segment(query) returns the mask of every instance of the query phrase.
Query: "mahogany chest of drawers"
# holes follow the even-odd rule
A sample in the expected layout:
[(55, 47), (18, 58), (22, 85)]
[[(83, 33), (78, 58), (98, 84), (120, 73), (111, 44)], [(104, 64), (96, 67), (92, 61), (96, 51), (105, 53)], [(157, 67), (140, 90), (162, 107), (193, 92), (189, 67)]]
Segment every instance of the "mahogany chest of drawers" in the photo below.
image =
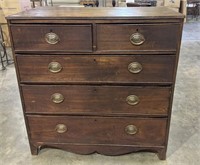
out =
[(183, 22), (183, 15), (166, 8), (97, 8), (65, 8), (54, 7), (34, 9), (7, 17), (11, 37), (17, 75), (26, 125), (32, 154), (38, 154), (39, 150), (45, 147), (61, 149), (81, 154), (90, 154), (95, 152), (107, 155), (118, 155), (138, 151), (148, 151), (158, 153), (159, 159), (165, 159), (168, 139), (172, 103), (182, 30)]

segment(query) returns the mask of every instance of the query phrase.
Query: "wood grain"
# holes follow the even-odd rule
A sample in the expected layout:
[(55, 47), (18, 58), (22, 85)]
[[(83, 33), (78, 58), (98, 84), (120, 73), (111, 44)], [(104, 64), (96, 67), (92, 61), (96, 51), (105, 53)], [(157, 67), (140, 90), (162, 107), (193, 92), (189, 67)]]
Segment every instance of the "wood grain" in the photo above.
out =
[[(91, 83), (96, 84), (104, 83), (108, 84), (115, 83), (125, 84), (146, 83), (166, 83), (171, 83), (173, 80), (173, 75), (175, 59), (175, 56), (171, 56), (165, 55), (161, 56), (157, 55), (135, 55), (125, 56), (127, 55), (119, 56), (120, 55), (94, 56), (75, 55), (67, 56), (68, 55), (60, 56), (46, 55), (40, 56), (34, 55), (30, 56), (26, 55), (17, 56), (17, 61), (19, 65), (20, 80), (24, 83), (66, 83), (87, 84)], [(132, 62), (139, 62), (143, 67), (142, 72), (135, 74), (133, 74), (128, 71), (128, 65)], [(53, 61), (59, 62), (63, 68), (61, 72), (57, 73), (51, 73), (48, 69), (48, 64)]]
[[(127, 51), (135, 50), (150, 51), (156, 51), (160, 50), (164, 51), (168, 50), (169, 51), (176, 51), (177, 47), (178, 37), (176, 34), (180, 31), (179, 30), (180, 25), (178, 24), (98, 24), (97, 27), (97, 50), (106, 51), (104, 50)], [(141, 34), (145, 37), (145, 42), (141, 45), (137, 46), (133, 45), (130, 41), (130, 36), (136, 32)]]
[[(15, 64), (24, 115), (32, 155), (38, 154), (39, 150), (47, 147), (52, 148), (56, 148), (80, 154), (87, 154), (98, 153), (106, 155), (118, 155), (140, 151), (144, 151), (157, 152), (159, 159), (166, 159), (166, 154), (172, 107), (173, 96), (180, 46), (184, 15), (164, 7), (132, 8), (71, 8), (49, 7), (30, 10), (7, 17), (11, 38)], [(131, 34), (137, 32), (141, 33), (145, 38), (145, 42), (139, 46), (135, 46), (131, 44), (129, 39)], [(60, 40), (56, 45), (49, 45), (45, 40), (45, 33), (54, 32), (59, 36)], [(128, 65), (133, 62), (139, 62), (142, 66), (142, 72), (135, 74), (128, 72)], [(139, 104), (132, 106), (128, 105), (125, 101), (126, 95), (137, 95), (140, 100)], [(60, 73), (51, 73), (48, 68), (50, 62), (59, 62), (63, 68)], [(63, 94), (64, 98), (63, 102), (59, 104), (52, 103), (51, 96), (54, 92)], [(128, 135), (125, 131), (126, 125), (136, 125), (139, 131), (134, 135)], [(55, 128), (57, 124), (65, 124), (67, 127), (67, 132), (63, 133), (58, 133)]]
[[(38, 25), (31, 24), (29, 25), (12, 25), (11, 28), (11, 32), (12, 34), (14, 47), (16, 51), (50, 51), (54, 50), (58, 51), (75, 52), (91, 52), (92, 50), (92, 29), (91, 25), (87, 24), (79, 25)], [(52, 32), (58, 35), (60, 40), (57, 44), (51, 44), (47, 43), (45, 39), (45, 34)]]
[[(90, 117), (82, 116), (78, 117), (58, 116), (28, 116), (29, 125), (30, 129), (30, 136), (33, 141), (47, 142), (70, 143), (102, 144), (135, 145), (142, 145), (164, 145), (165, 140), (166, 124), (166, 119), (137, 118), (123, 117), (116, 118), (106, 117)], [(131, 124), (135, 125), (138, 128), (138, 132), (134, 135), (130, 135), (125, 132), (125, 127)], [(57, 124), (65, 124), (68, 130), (64, 133), (57, 133), (55, 129)]]
[(153, 20), (160, 19), (183, 19), (184, 15), (166, 8), (160, 7), (154, 7), (148, 8), (150, 7), (133, 8), (127, 8), (121, 7), (113, 8), (109, 7), (99, 8), (89, 8), (59, 7), (41, 7), (43, 8), (39, 8), (36, 10), (34, 9), (23, 12), (7, 17), (8, 20), (12, 20), (19, 19), (17, 20), (26, 19), (34, 20), (37, 19), (42, 19), (46, 20), (51, 19), (67, 19), (71, 20), (71, 19), (75, 20), (88, 19), (86, 20), (105, 19), (129, 19), (133, 21), (135, 19), (139, 19), (144, 20), (149, 19)]
[[(170, 88), (148, 87), (142, 87), (120, 86), (79, 86), (73, 85), (69, 86), (43, 85), (23, 85), (22, 88), (25, 106), (26, 113), (57, 114), (95, 115), (113, 116), (120, 115), (126, 116), (143, 115), (141, 116), (149, 115), (166, 116), (168, 112), (168, 107), (170, 96)], [(130, 95), (134, 95), (138, 96), (140, 100), (138, 104), (134, 106), (127, 104), (126, 98)], [(51, 99), (52, 94), (59, 93), (64, 96), (64, 101), (59, 104), (55, 104)]]

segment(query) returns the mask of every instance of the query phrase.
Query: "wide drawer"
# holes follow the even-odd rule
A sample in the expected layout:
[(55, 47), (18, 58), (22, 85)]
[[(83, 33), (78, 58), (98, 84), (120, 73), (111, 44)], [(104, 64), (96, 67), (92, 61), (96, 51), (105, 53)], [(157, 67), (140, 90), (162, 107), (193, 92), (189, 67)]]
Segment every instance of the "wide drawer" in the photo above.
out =
[(20, 81), (23, 83), (83, 83), (132, 83), (173, 83), (173, 76), (175, 61), (175, 56), (167, 55), (161, 55), (163, 56), (155, 55), (134, 55), (126, 56), (128, 55), (119, 56), (115, 55), (89, 56), (80, 55), (70, 56), (64, 55), (62, 56), (46, 55), (41, 56), (37, 55), (32, 56), (30, 55), (18, 55), (17, 59)]
[(180, 37), (179, 38), (180, 30), (180, 25), (178, 24), (98, 24), (97, 27), (97, 50), (104, 51), (104, 50), (115, 51), (133, 51), (137, 50), (142, 51), (176, 51), (177, 47), (177, 43)]
[(91, 25), (12, 25), (11, 27), (11, 31), (13, 40), (13, 44), (15, 51), (38, 51), (42, 52), (47, 51), (53, 51), (60, 52), (58, 51), (75, 52), (91, 52), (92, 50), (92, 29)]
[(59, 114), (67, 114), (102, 115), (163, 115), (167, 116), (171, 89), (172, 88), (164, 87), (146, 87), (114, 86), (83, 86), (71, 85), (67, 86), (61, 85), (22, 85), (22, 91), (24, 99), (26, 113)]
[(40, 142), (66, 143), (72, 143), (97, 144), (103, 144), (134, 145), (157, 145), (157, 146), (165, 144), (165, 137), (166, 133), (167, 119), (163, 118), (164, 119), (154, 118), (156, 119), (148, 118), (130, 118), (121, 117), (117, 118), (105, 117), (89, 117), (83, 116), (77, 117), (45, 116), (27, 116), (30, 133), (30, 137), (31, 141)]

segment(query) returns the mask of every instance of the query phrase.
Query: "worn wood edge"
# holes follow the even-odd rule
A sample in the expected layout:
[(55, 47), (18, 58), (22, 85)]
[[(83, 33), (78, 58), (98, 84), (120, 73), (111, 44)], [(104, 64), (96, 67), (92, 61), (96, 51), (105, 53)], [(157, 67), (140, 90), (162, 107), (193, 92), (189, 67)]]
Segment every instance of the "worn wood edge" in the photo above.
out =
[(179, 36), (179, 39), (177, 43), (176, 61), (174, 68), (173, 82), (172, 87), (171, 96), (169, 101), (169, 105), (168, 114), (169, 115), (167, 123), (166, 132), (165, 147), (167, 152), (168, 143), (169, 141), (170, 127), (171, 119), (172, 111), (173, 103), (174, 93), (176, 81), (177, 70), (178, 66), (179, 58), (180, 54), (180, 50), (182, 38), (183, 27), (184, 23), (184, 19), (182, 19), (181, 26), (178, 28), (180, 28), (179, 30), (179, 34), (176, 35)]
[(130, 117), (139, 118), (167, 118), (168, 116), (168, 114), (151, 114), (153, 113), (149, 114), (135, 113), (133, 111), (132, 115), (131, 113), (109, 113), (111, 114), (107, 113), (100, 113), (96, 114), (98, 113), (84, 112), (74, 112), (76, 113), (70, 112), (72, 113), (66, 112), (55, 112), (57, 113), (49, 112), (25, 112), (27, 116), (31, 116), (33, 115), (40, 116), (41, 114), (41, 118), (43, 116), (56, 116), (56, 117), (65, 115), (73, 117), (74, 116), (81, 116), (85, 115), (89, 117), (90, 116), (97, 117), (95, 116), (102, 117), (121, 117), (123, 114), (123, 117), (128, 117), (132, 118)]
[(45, 148), (49, 148), (60, 149), (70, 152), (83, 155), (87, 155), (96, 153), (107, 156), (117, 156), (126, 154), (130, 153), (141, 152), (152, 152), (157, 154), (159, 159), (161, 160), (165, 160), (166, 158), (166, 148), (163, 146), (148, 146), (130, 145), (126, 145), (100, 144), (80, 144), (76, 143), (72, 144), (68, 143), (57, 143), (39, 142), (31, 142), (30, 145), (32, 155), (38, 155), (41, 150)]
[[(60, 7), (40, 7), (42, 8), (33, 9), (8, 16), (7, 15), (6, 19), (29, 19), (50, 19), (54, 18), (59, 19), (63, 18), (68, 19), (143, 19), (146, 17), (149, 19), (155, 19), (176, 18), (184, 18), (184, 15), (180, 13), (174, 11), (166, 7), (154, 7), (148, 8), (150, 7), (135, 8), (133, 11), (133, 8), (129, 8), (119, 7), (115, 8), (111, 7), (88, 8), (80, 8)], [(55, 10), (57, 14), (52, 14)]]
[(57, 82), (49, 81), (43, 82), (45, 81), (20, 81), (20, 84), (25, 85), (35, 85), (33, 84), (38, 85), (97, 85), (101, 86), (106, 85), (110, 85), (133, 86), (143, 85), (144, 86), (159, 86), (157, 87), (165, 86), (169, 86), (173, 84), (173, 82), (172, 81), (160, 82), (123, 82), (125, 81), (121, 82), (117, 82), (117, 83), (113, 81), (108, 82), (107, 80), (107, 82), (91, 81), (81, 81), (83, 82), (77, 81), (72, 81), (68, 82), (62, 81)]
[(28, 136), (28, 140), (31, 150), (31, 152), (36, 152), (31, 154), (37, 154), (38, 150), (37, 149), (34, 145), (31, 144), (30, 139), (31, 135), (30, 134), (30, 128), (28, 124), (28, 119), (26, 117), (25, 110), (25, 106), (23, 94), (22, 89), (20, 85), (20, 76), (17, 60), (14, 49), (14, 47), (12, 33), (10, 26), (10, 21), (8, 21), (8, 28), (10, 36), (11, 44), (11, 50), (13, 54), (13, 58), (14, 62), (16, 75), (17, 79), (17, 83), (20, 96), (21, 99), (20, 100), (21, 102), (23, 115), (25, 123), (26, 132)]
[(31, 50), (25, 51), (23, 50), (15, 50), (16, 55), (17, 54), (26, 55), (26, 54), (30, 55), (37, 55), (43, 53), (41, 54), (52, 55), (71, 55), (73, 53), (74, 55), (78, 55), (82, 54), (89, 55), (109, 54), (118, 55), (124, 54), (139, 55), (143, 54), (148, 55), (158, 55), (156, 54), (163, 55), (172, 55), (176, 54), (176, 50), (162, 50), (164, 51), (158, 50), (144, 50), (138, 51), (140, 50), (124, 51), (117, 51), (111, 50), (101, 51), (97, 50), (97, 51), (88, 50), (84, 51), (80, 51), (76, 50), (77, 51), (71, 50), (65, 50), (67, 51), (59, 50), (46, 51), (38, 50), (39, 51)]
[[(32, 20), (28, 19), (11, 19), (10, 21), (11, 25), (20, 24), (53, 24), (73, 24), (91, 24), (96, 23), (94, 24), (108, 23), (115, 24), (119, 23), (126, 24), (130, 24), (130, 19), (123, 20), (119, 19), (111, 19), (107, 20), (103, 19), (102, 20), (78, 19), (74, 20), (70, 19), (36, 19)], [(142, 19), (131, 19), (131, 21), (135, 24), (150, 24), (165, 23), (169, 24), (174, 23), (179, 23), (181, 22), (180, 19), (176, 19), (172, 18), (174, 19), (156, 19), (154, 20), (150, 19), (146, 19), (140, 20)]]

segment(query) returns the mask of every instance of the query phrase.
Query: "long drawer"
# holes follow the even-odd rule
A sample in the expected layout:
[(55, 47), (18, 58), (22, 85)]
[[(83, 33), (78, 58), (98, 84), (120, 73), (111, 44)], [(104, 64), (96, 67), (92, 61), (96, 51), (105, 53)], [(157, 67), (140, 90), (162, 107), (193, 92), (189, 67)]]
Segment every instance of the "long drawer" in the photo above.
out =
[(77, 117), (73, 116), (69, 117), (63, 116), (27, 116), (30, 132), (30, 136), (31, 142), (37, 141), (42, 142), (65, 143), (70, 143), (99, 144), (103, 144), (132, 145), (157, 145), (157, 146), (165, 144), (165, 140), (167, 121), (165, 118), (161, 119), (155, 118), (156, 119), (148, 118), (139, 118), (121, 117), (117, 118), (105, 117), (87, 117), (83, 116)]
[(171, 55), (130, 55), (101, 55), (97, 56), (71, 55), (67, 56), (67, 55), (60, 56), (50, 55), (42, 55), (44, 56), (36, 55), (17, 55), (18, 71), (19, 69), (20, 81), (22, 83), (76, 83), (107, 83), (105, 84), (114, 83), (121, 83), (125, 84), (127, 83), (131, 84), (138, 83), (173, 83), (173, 76), (175, 60), (175, 56)]
[(19, 51), (35, 51), (46, 52), (44, 51), (52, 52), (56, 51), (57, 52), (63, 51), (70, 52), (92, 52), (92, 29), (91, 25), (87, 24), (89, 25), (13, 25), (11, 26), (11, 30), (13, 41), (13, 45), (16, 52)]
[(179, 39), (177, 34), (179, 33), (180, 25), (178, 24), (98, 24), (97, 27), (97, 50), (101, 50), (100, 51), (104, 50), (123, 51), (121, 50), (128, 51), (133, 51), (137, 50), (144, 51), (176, 51), (177, 47), (177, 44)]
[(156, 87), (141, 87), (119, 86), (79, 86), (73, 85), (68, 86), (60, 85), (62, 86), (50, 85), (22, 85), (22, 91), (24, 99), (26, 113), (54, 114), (67, 114), (100, 115), (160, 115), (167, 115), (168, 111), (168, 106), (171, 92), (171, 88), (167, 87), (162, 88)]

